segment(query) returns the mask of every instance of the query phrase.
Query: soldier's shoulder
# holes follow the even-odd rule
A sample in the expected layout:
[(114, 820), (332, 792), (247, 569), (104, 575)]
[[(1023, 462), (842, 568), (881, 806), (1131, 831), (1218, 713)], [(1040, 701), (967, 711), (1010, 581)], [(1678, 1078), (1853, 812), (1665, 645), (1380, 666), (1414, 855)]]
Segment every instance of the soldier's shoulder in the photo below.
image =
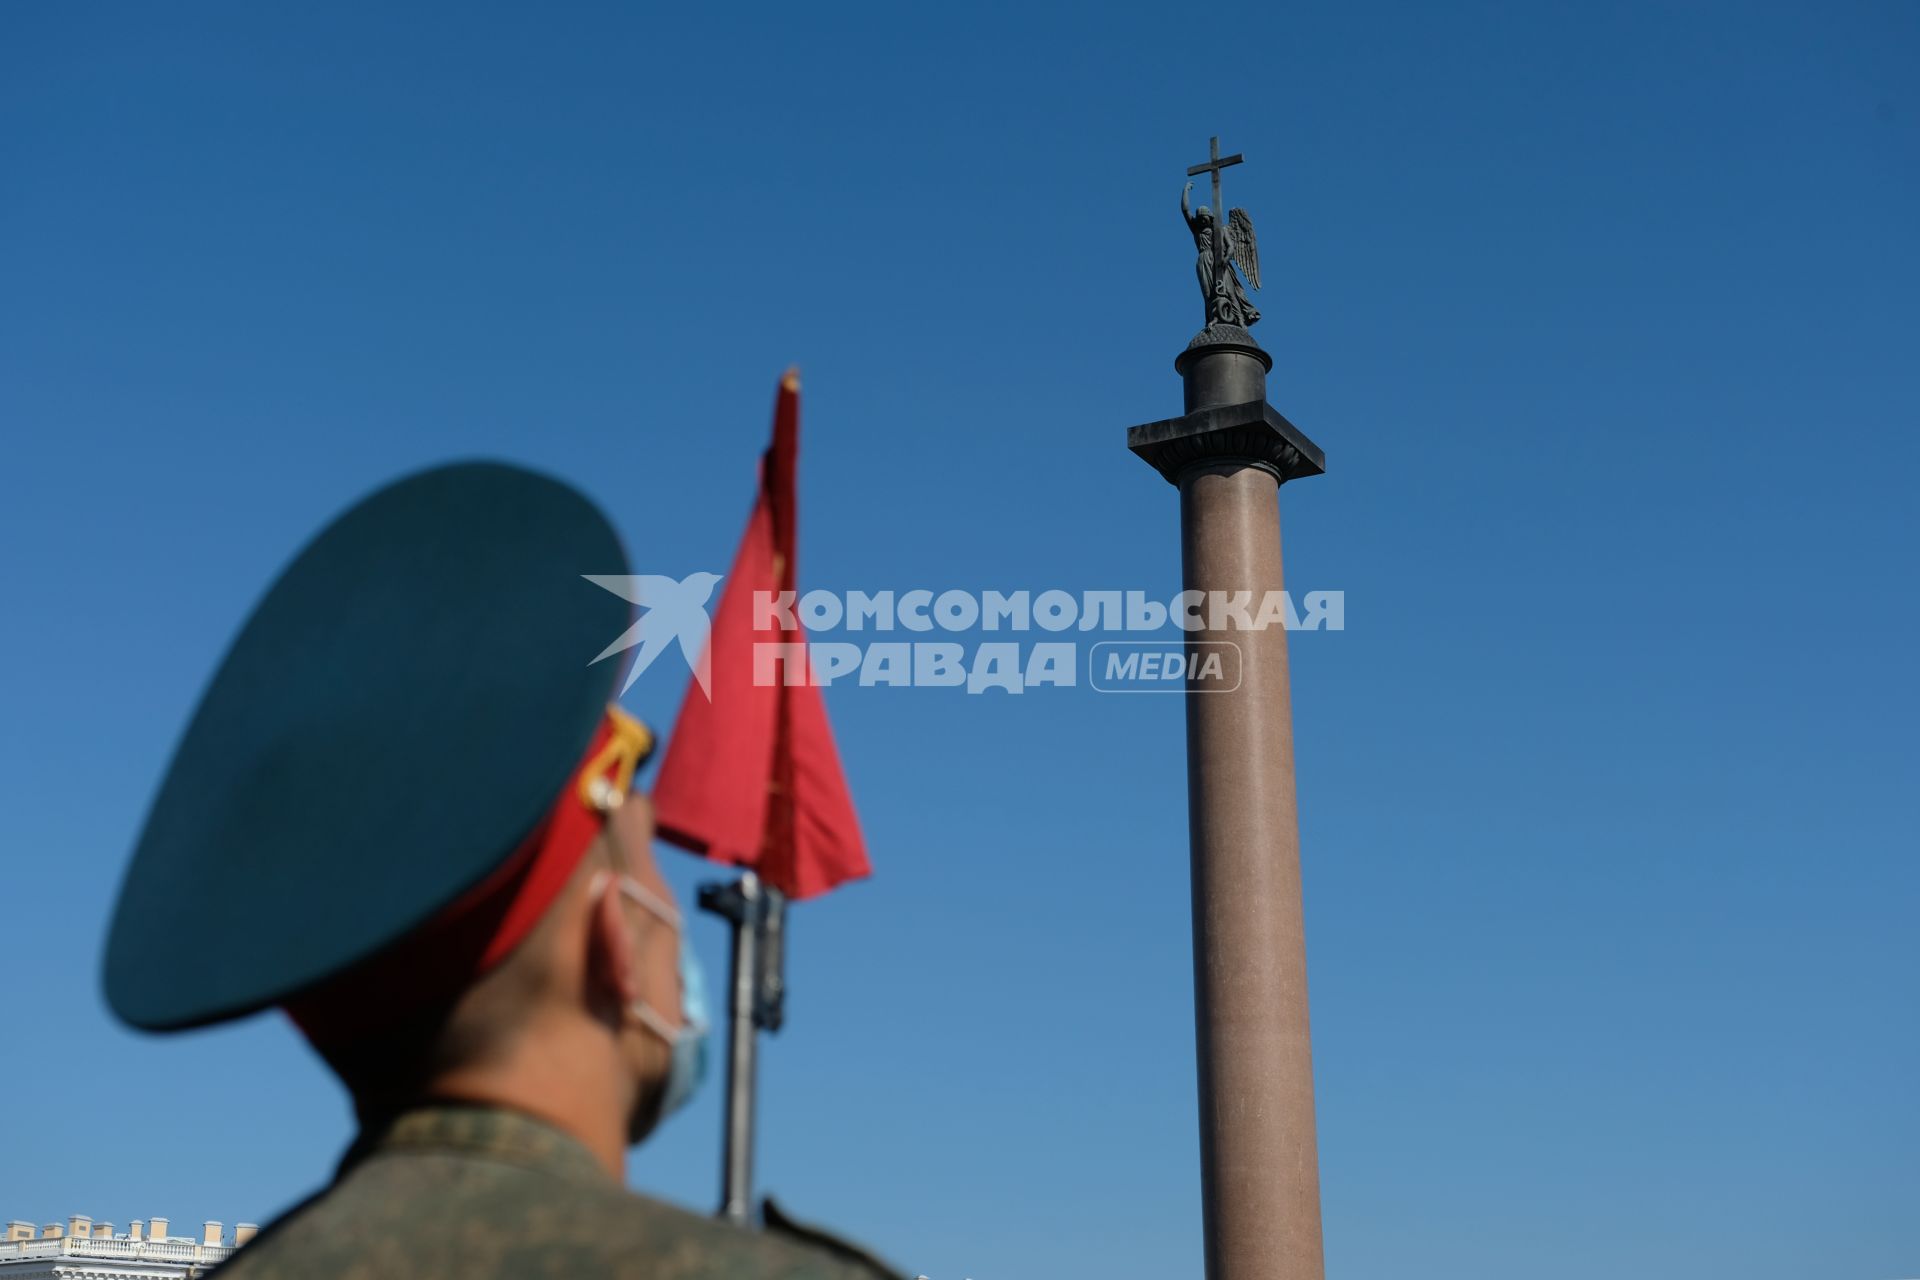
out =
[(794, 1280), (898, 1280), (906, 1275), (870, 1250), (836, 1234), (793, 1218), (770, 1200), (766, 1205), (765, 1230), (753, 1231), (622, 1190), (603, 1198), (594, 1208), (595, 1217), (605, 1217), (605, 1230), (590, 1233), (602, 1246), (621, 1254), (627, 1247), (652, 1254), (656, 1263), (666, 1264), (666, 1274), (782, 1277)]
[(794, 1218), (770, 1196), (763, 1201), (763, 1220), (769, 1234), (830, 1256), (852, 1268), (857, 1276), (902, 1277), (906, 1274), (865, 1246), (816, 1224)]
[(800, 1224), (773, 1206), (766, 1231), (749, 1231), (629, 1191), (613, 1182), (561, 1176), (504, 1162), (438, 1156), (400, 1160), (374, 1160), (272, 1225), (223, 1267), (223, 1280), (319, 1280), (411, 1274), (425, 1280), (459, 1277), (463, 1280), (558, 1280), (585, 1275), (674, 1280), (874, 1280), (903, 1276), (873, 1254), (826, 1232)]

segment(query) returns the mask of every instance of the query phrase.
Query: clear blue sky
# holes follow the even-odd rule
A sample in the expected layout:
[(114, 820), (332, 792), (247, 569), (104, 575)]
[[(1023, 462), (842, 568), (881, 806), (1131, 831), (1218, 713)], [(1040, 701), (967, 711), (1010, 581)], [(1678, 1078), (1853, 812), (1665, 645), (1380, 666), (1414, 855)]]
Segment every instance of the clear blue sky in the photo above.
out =
[[(442, 6), (6, 6), (0, 13), (0, 543), (5, 562), (0, 1103), (0, 1216), (264, 1220), (319, 1182), (349, 1135), (344, 1101), (278, 1018), (166, 1041), (119, 1030), (98, 996), (97, 951), (128, 847), (183, 720), (255, 594), (308, 534), (355, 495), (404, 470), (457, 456), (502, 455), (565, 475), (612, 510), (644, 572), (724, 569), (741, 527), (780, 369), (806, 371), (802, 582), (828, 588), (1178, 589), (1175, 493), (1124, 450), (1124, 426), (1178, 411), (1172, 359), (1199, 322), (1177, 190), (1213, 132), (1250, 159), (1228, 181), (1261, 230), (1272, 399), (1327, 448), (1330, 474), (1283, 491), (1290, 584), (1347, 591), (1348, 631), (1295, 637), (1296, 718), (1329, 1274), (1353, 1277), (1901, 1277), (1920, 1273), (1920, 1058), (1913, 483), (1920, 470), (1920, 15), (1906, 4), (1533, 5), (1291, 6)], [(802, 1214), (835, 1223), (937, 1280), (1073, 1275), (1145, 1280), (1200, 1274), (1181, 710), (1176, 699), (833, 687), (828, 695), (879, 873), (797, 917), (789, 1026), (765, 1054), (763, 1181)], [(718, 1090), (633, 1157), (634, 1185), (704, 1209), (718, 1179)], [(663, 725), (677, 708), (685, 671), (663, 662), (627, 698)], [(722, 933), (702, 919), (697, 942), (718, 970)], [(700, 868), (670, 855), (683, 893)]]

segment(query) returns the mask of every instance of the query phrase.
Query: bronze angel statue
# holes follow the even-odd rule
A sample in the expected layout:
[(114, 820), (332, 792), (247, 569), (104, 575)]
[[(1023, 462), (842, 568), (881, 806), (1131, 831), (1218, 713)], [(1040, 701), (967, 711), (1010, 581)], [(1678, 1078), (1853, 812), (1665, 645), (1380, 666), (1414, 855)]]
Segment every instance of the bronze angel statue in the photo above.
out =
[(1249, 327), (1258, 321), (1261, 313), (1251, 304), (1234, 269), (1236, 264), (1254, 290), (1261, 287), (1258, 253), (1253, 226), (1245, 210), (1236, 207), (1230, 211), (1223, 237), (1216, 233), (1216, 213), (1203, 203), (1196, 212), (1189, 209), (1189, 199), (1194, 183), (1188, 182), (1181, 198), (1181, 211), (1194, 237), (1198, 254), (1197, 273), (1205, 302), (1207, 327), (1218, 325)]

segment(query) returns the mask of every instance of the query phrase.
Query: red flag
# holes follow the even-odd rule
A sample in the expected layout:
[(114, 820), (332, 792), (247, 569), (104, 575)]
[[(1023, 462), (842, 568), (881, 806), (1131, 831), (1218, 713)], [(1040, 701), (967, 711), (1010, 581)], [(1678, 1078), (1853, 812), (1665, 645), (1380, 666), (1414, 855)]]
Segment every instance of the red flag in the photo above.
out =
[(759, 495), (712, 621), (707, 650), (710, 694), (690, 683), (652, 794), (661, 837), (714, 860), (752, 868), (769, 884), (798, 900), (824, 893), (844, 881), (870, 875), (870, 865), (830, 728), (820, 687), (810, 682), (788, 685), (784, 665), (762, 659), (756, 684), (756, 646), (806, 644), (797, 613), (792, 627), (755, 628), (754, 593), (794, 592), (796, 465), (799, 405), (798, 373), (790, 370), (779, 385), (771, 446), (762, 458)]

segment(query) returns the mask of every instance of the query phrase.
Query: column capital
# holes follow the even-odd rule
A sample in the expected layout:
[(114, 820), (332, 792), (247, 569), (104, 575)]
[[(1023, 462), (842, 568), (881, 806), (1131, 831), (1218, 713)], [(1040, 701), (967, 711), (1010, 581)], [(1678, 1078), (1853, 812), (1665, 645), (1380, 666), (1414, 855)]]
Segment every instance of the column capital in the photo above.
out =
[(1204, 407), (1177, 417), (1136, 425), (1128, 429), (1128, 448), (1177, 487), (1182, 473), (1192, 466), (1215, 462), (1240, 462), (1267, 470), (1278, 482), (1325, 473), (1325, 456), (1322, 450), (1292, 423), (1263, 399)]

